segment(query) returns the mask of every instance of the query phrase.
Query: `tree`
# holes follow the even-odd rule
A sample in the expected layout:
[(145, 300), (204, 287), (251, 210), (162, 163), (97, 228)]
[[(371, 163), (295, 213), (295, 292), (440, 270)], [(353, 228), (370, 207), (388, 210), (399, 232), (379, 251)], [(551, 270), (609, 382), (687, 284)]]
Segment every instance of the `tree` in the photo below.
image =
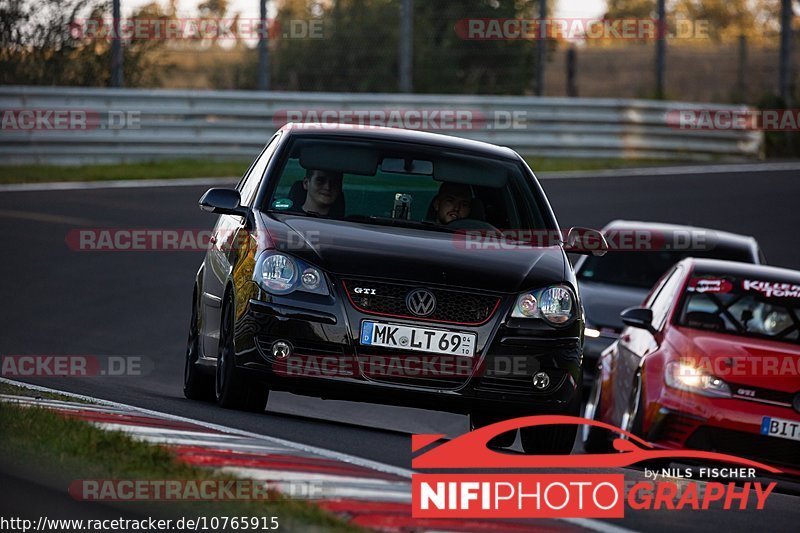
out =
[[(85, 34), (86, 21), (103, 21), (102, 28), (108, 29), (110, 6), (106, 0), (44, 0), (34, 3), (23, 0), (3, 0), (0, 4), (0, 84), (107, 86), (110, 81), (110, 37)], [(161, 45), (161, 41), (152, 39), (127, 40), (124, 47), (124, 77), (128, 86), (151, 86), (156, 83), (154, 71), (149, 67), (155, 60), (154, 51)], [(156, 3), (142, 7), (134, 16), (148, 18), (168, 16)]]

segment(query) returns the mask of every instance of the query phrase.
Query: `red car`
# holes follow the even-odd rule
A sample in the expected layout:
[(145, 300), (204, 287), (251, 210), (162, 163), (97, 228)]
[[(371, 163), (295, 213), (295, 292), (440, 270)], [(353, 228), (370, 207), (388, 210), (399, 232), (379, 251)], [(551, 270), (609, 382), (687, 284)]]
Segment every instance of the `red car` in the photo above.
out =
[[(641, 437), (661, 449), (694, 449), (727, 453), (777, 466), (786, 473), (800, 475), (800, 272), (753, 264), (689, 258), (678, 263), (654, 286), (643, 307), (627, 309), (620, 315), (626, 326), (619, 340), (602, 353), (598, 366), (599, 379), (594, 384), (585, 409), (585, 417), (615, 425)], [(609, 434), (597, 426), (584, 426), (583, 441), (588, 452), (609, 450)]]

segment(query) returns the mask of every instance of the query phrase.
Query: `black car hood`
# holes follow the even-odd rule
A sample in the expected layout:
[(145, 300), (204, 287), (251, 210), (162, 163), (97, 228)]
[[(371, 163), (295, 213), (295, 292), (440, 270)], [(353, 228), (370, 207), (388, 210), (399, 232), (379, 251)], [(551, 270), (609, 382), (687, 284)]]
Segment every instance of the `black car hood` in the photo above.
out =
[(646, 289), (592, 282), (580, 281), (579, 285), (580, 293), (586, 316), (587, 324), (597, 327), (612, 327), (616, 329), (621, 329), (623, 324), (619, 316), (624, 309), (642, 305), (650, 289)]
[(276, 248), (305, 260), (339, 276), (376, 278), (463, 287), (496, 292), (512, 293), (550, 284), (561, 283), (565, 279), (566, 257), (560, 247), (519, 250), (470, 250), (451, 233), (300, 216), (263, 214), (262, 219)]

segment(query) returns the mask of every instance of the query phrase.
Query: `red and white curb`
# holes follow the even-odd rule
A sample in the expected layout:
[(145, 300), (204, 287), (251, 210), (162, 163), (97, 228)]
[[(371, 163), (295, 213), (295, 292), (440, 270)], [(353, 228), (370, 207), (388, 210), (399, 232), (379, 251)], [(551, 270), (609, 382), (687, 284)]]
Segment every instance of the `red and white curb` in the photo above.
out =
[[(0, 401), (50, 409), (68, 417), (84, 420), (102, 429), (120, 431), (138, 440), (169, 447), (181, 461), (241, 478), (260, 481), (290, 497), (297, 497), (298, 487), (313, 487), (313, 503), (344, 518), (354, 525), (385, 532), (468, 531), (497, 533), (531, 531), (556, 531), (588, 529), (610, 533), (620, 533), (628, 530), (593, 520), (542, 520), (519, 522), (492, 520), (416, 519), (411, 517), (411, 496), (410, 471), (326, 450), (195, 420), (100, 400), (93, 404), (0, 394)], [(48, 389), (23, 384), (27, 387), (42, 390)]]

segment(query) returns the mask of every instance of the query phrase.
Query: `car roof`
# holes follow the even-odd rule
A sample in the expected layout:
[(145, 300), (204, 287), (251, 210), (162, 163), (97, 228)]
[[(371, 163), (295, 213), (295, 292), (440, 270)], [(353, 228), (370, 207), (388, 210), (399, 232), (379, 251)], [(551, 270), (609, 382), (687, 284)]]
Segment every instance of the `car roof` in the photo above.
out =
[(518, 160), (520, 156), (512, 149), (484, 142), (449, 135), (397, 128), (343, 124), (319, 123), (287, 123), (279, 131), (289, 131), (292, 135), (315, 136), (345, 136), (377, 140), (415, 143), (425, 145), (433, 145), (445, 148), (480, 153), (491, 157)]
[(800, 284), (800, 271), (772, 266), (762, 265), (731, 261), (712, 259), (687, 258), (680, 262), (689, 265), (691, 272), (695, 275), (730, 275), (738, 277), (751, 277), (759, 280), (785, 283)]
[(752, 248), (758, 246), (756, 239), (752, 236), (744, 235), (710, 228), (654, 222), (618, 219), (610, 222), (603, 228), (603, 233), (612, 230), (646, 230), (655, 231), (667, 234), (678, 232), (702, 232), (704, 231), (713, 233), (717, 243), (726, 246), (740, 248)]

